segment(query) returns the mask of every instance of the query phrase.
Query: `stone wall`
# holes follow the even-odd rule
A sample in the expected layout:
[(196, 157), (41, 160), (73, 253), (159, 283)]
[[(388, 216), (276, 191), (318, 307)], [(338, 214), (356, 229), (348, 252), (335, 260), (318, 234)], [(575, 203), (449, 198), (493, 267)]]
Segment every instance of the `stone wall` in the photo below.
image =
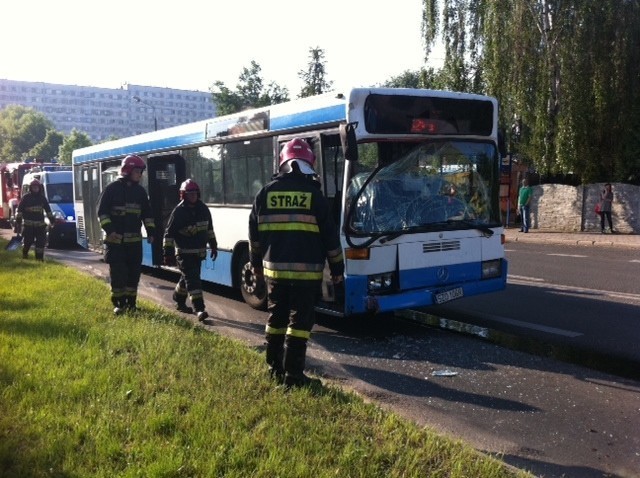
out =
[[(541, 231), (570, 232), (600, 232), (600, 217), (594, 213), (595, 204), (600, 200), (600, 193), (604, 188), (604, 182), (580, 186), (572, 186), (556, 184), (546, 184), (532, 187), (533, 193), (531, 205), (531, 227)], [(631, 233), (640, 234), (640, 186), (618, 183), (613, 183), (612, 188), (614, 195), (612, 210), (613, 225), (615, 230), (621, 233)]]

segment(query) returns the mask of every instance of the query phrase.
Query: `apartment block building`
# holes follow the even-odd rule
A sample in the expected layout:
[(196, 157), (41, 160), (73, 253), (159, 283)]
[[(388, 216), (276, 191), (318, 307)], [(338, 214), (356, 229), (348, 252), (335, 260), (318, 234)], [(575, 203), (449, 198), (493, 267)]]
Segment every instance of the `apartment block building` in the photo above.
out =
[(87, 133), (93, 142), (97, 143), (112, 137), (120, 138), (214, 117), (215, 113), (215, 106), (210, 92), (204, 92), (128, 84), (124, 84), (118, 89), (0, 79), (0, 110), (10, 105), (19, 105), (32, 108), (42, 113), (53, 122), (57, 130), (68, 135), (73, 128)]

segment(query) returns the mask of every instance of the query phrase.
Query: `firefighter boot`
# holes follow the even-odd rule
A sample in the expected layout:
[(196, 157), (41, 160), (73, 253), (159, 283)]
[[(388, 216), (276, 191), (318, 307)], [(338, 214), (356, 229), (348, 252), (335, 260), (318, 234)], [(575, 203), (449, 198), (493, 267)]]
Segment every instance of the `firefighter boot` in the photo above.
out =
[(321, 380), (310, 378), (304, 374), (306, 351), (307, 345), (306, 340), (295, 337), (287, 336), (284, 358), (285, 378), (284, 383), (285, 389), (290, 389), (294, 387), (303, 387), (322, 386)]
[(120, 298), (113, 298), (112, 296), (112, 302), (114, 306), (114, 307), (113, 311), (114, 315), (122, 315), (125, 311), (125, 306), (124, 299)]
[(176, 305), (176, 310), (180, 312), (188, 314), (192, 314), (194, 312), (193, 311), (192, 307), (187, 306), (185, 302), (177, 302)]
[(172, 297), (176, 304), (176, 310), (183, 313), (192, 314), (194, 309), (186, 305), (187, 294), (178, 294), (175, 290)]
[(281, 385), (284, 381), (285, 376), (284, 361), (284, 344), (285, 336), (281, 335), (267, 334), (266, 337), (267, 344), (266, 353), (266, 361), (269, 366), (269, 375)]
[(42, 252), (36, 252), (35, 255), (36, 262), (37, 261), (43, 262), (44, 260), (44, 253)]
[(28, 250), (27, 248), (23, 248), (22, 253), (22, 257), (23, 259), (27, 259), (28, 257)]
[(209, 317), (209, 316), (205, 309), (204, 301), (201, 297), (199, 298), (192, 298), (192, 303), (196, 312), (197, 317), (199, 322), (205, 322), (203, 321)]
[(124, 305), (125, 309), (129, 312), (136, 312), (137, 310), (136, 301), (137, 303), (137, 296), (128, 296), (124, 298)]

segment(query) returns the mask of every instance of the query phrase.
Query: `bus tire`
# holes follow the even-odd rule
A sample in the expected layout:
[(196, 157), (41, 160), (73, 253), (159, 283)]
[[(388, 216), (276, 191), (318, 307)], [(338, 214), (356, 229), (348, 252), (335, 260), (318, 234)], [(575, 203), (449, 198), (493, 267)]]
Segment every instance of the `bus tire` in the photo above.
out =
[(264, 280), (257, 283), (254, 271), (249, 261), (249, 255), (248, 251), (245, 247), (240, 253), (238, 260), (236, 261), (237, 279), (240, 290), (244, 301), (251, 307), (258, 310), (266, 310), (267, 302), (267, 290)]

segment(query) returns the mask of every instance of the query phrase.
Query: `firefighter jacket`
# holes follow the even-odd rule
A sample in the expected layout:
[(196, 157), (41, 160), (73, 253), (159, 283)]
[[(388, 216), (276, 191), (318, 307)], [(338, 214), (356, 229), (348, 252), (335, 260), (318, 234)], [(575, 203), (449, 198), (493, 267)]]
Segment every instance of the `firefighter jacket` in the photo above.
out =
[(19, 204), (16, 215), (16, 222), (19, 228), (21, 223), (24, 227), (45, 227), (46, 225), (44, 218), (45, 213), (52, 224), (54, 220), (51, 208), (45, 196), (40, 192), (36, 193), (30, 192), (23, 196)]
[[(152, 236), (155, 229), (155, 225), (146, 191), (140, 184), (130, 182), (125, 178), (119, 178), (106, 186), (100, 196), (98, 203), (98, 215), (101, 227), (108, 236), (113, 232), (118, 234), (117, 244), (137, 243), (142, 241), (141, 228), (141, 222), (143, 222), (148, 236)], [(105, 242), (112, 242), (105, 238)]]
[(191, 206), (187, 201), (183, 200), (174, 208), (169, 219), (165, 233), (163, 243), (164, 255), (170, 257), (175, 255), (190, 254), (196, 254), (203, 260), (206, 256), (206, 245), (209, 244), (212, 250), (217, 250), (217, 243), (213, 227), (211, 214), (207, 206), (200, 199)]
[(330, 214), (328, 203), (321, 191), (318, 183), (310, 176), (305, 176), (298, 172), (279, 174), (256, 195), (249, 220), (250, 259), (253, 267), (264, 270), (264, 276), (274, 281), (283, 280), (321, 281), (326, 259), (333, 276), (343, 275), (344, 264), (336, 226)]

